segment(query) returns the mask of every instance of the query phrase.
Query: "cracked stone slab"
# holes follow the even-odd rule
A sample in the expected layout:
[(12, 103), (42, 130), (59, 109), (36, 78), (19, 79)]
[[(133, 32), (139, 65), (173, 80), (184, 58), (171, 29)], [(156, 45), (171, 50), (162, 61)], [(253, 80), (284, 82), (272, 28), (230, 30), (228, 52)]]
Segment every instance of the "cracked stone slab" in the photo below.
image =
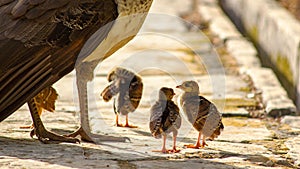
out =
[(281, 123), (289, 125), (292, 129), (296, 129), (294, 130), (300, 129), (300, 117), (298, 116), (285, 116), (281, 119)]
[(299, 152), (300, 148), (300, 136), (298, 136), (294, 138), (289, 138), (285, 143), (285, 144), (289, 150), (288, 154), (287, 155), (294, 159), (294, 164), (296, 167), (300, 167), (300, 156)]
[[(193, 60), (191, 54), (179, 51), (169, 46), (175, 44), (169, 43), (159, 45), (160, 38), (154, 39), (157, 49), (168, 50), (189, 68), (187, 73), (180, 69), (183, 76), (178, 75), (178, 69), (168, 69), (169, 74), (161, 74), (154, 72), (142, 75), (145, 83), (144, 97), (137, 111), (129, 115), (129, 121), (140, 128), (134, 129), (121, 128), (114, 126), (114, 115), (111, 102), (106, 103), (98, 96), (107, 83), (106, 75), (113, 66), (121, 64), (127, 59), (126, 54), (143, 48), (149, 43), (141, 44), (136, 47), (129, 45), (121, 50), (117, 57), (102, 63), (96, 73), (95, 81), (89, 84), (89, 89), (90, 113), (90, 122), (94, 133), (106, 134), (131, 138), (131, 142), (120, 143), (104, 142), (98, 145), (84, 142), (77, 144), (42, 144), (38, 140), (30, 138), (28, 130), (20, 130), (19, 126), (26, 124), (31, 124), (30, 114), (26, 105), (0, 124), (0, 167), (7, 168), (202, 168), (271, 168), (262, 164), (272, 157), (279, 159), (262, 145), (255, 143), (256, 140), (261, 141), (267, 140), (270, 136), (270, 132), (266, 128), (263, 122), (257, 119), (232, 117), (224, 117), (225, 129), (217, 139), (207, 142), (209, 146), (203, 149), (196, 150), (183, 148), (186, 143), (196, 143), (198, 133), (183, 116), (182, 126), (179, 132), (177, 147), (183, 151), (178, 154), (164, 154), (151, 152), (161, 148), (162, 140), (153, 138), (150, 133), (148, 126), (150, 116), (149, 109), (157, 95), (158, 89), (162, 86), (174, 87), (183, 80), (196, 79), (201, 85), (201, 92), (210, 99), (226, 98), (216, 103), (223, 113), (227, 110), (221, 106), (244, 106), (250, 103), (244, 100), (248, 93), (243, 89), (249, 86), (237, 75), (229, 75), (224, 73), (224, 67), (218, 67), (208, 60), (213, 56), (210, 52), (205, 51), (201, 53), (201, 57), (207, 59), (206, 61)], [(76, 130), (79, 125), (78, 110), (74, 72), (62, 79), (55, 85), (60, 95), (57, 104), (57, 113), (43, 113), (42, 120), (48, 129), (61, 134), (66, 134)], [(186, 1), (178, 0), (162, 0), (162, 6), (157, 0), (153, 11), (159, 11), (170, 14), (179, 12), (187, 7)], [(181, 36), (173, 32), (172, 36), (183, 37), (189, 42), (200, 43), (198, 50), (208, 50), (208, 43), (203, 36), (197, 41), (195, 33), (182, 32)], [(201, 62), (210, 64), (212, 71), (208, 74), (196, 74), (194, 67), (199, 69)], [(172, 57), (154, 52), (145, 56), (156, 55), (154, 64), (159, 62), (159, 57), (163, 57), (165, 61), (169, 61)], [(167, 148), (172, 148), (172, 138), (168, 135), (167, 142)], [(124, 117), (120, 117), (121, 121), (124, 122)], [(181, 93), (176, 88), (176, 93)], [(176, 21), (176, 26), (180, 23)], [(238, 114), (242, 110), (237, 110)], [(162, 27), (161, 32), (165, 31)], [(162, 19), (162, 21), (170, 21)]]

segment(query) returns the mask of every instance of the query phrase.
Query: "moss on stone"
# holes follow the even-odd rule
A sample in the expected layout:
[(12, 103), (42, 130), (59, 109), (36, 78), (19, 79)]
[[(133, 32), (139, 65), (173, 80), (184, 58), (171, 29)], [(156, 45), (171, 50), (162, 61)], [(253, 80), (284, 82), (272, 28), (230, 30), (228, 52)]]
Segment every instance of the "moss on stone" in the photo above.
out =
[(247, 86), (248, 87), (242, 87), (238, 90), (243, 92), (250, 93), (251, 92), (252, 88)]
[(259, 32), (257, 27), (255, 26), (253, 26), (248, 33), (250, 37), (255, 44), (257, 44), (259, 40)]
[(278, 54), (276, 58), (276, 65), (279, 71), (283, 74), (290, 84), (296, 85), (295, 84), (295, 83), (293, 79), (293, 75), (291, 67), (289, 62), (286, 56), (282, 56), (281, 54)]

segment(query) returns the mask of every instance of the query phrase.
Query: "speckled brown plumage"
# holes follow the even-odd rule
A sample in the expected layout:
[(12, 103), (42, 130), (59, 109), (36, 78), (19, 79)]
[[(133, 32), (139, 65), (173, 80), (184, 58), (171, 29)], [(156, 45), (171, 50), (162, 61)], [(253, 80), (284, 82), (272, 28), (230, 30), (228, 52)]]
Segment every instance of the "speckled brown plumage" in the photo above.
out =
[[(207, 138), (214, 139), (219, 136), (221, 132), (224, 128), (222, 121), (222, 117), (220, 112), (219, 112), (214, 104), (202, 96), (199, 96), (199, 87), (196, 81), (187, 81), (182, 84), (176, 87), (184, 91), (180, 98), (180, 105), (182, 109), (188, 120), (199, 133), (197, 144), (192, 146), (191, 145), (187, 146), (191, 148), (197, 148), (206, 146), (205, 139)], [(202, 144), (200, 144), (200, 138), (202, 135)]]
[[(164, 87), (160, 89), (159, 94), (159, 98), (151, 108), (150, 111), (150, 120), (149, 127), (152, 134), (154, 138), (159, 138), (163, 137), (163, 146), (161, 151), (164, 153), (169, 152), (178, 152), (176, 149), (176, 139), (178, 132), (179, 127), (180, 129), (181, 123), (181, 119), (178, 106), (172, 101), (172, 99), (175, 94), (173, 90), (174, 89)], [(167, 150), (165, 146), (166, 139), (166, 135), (172, 132), (173, 134), (173, 149), (171, 150)]]
[[(83, 46), (93, 33), (108, 23), (112, 23), (118, 16), (117, 5), (114, 0), (86, 0), (82, 1), (64, 0), (59, 1), (53, 0), (6, 0), (0, 2), (0, 94), (0, 121), (4, 120), (26, 102), (28, 102), (30, 107), (31, 113), (36, 127), (42, 126), (37, 132), (40, 132), (39, 139), (46, 137), (46, 141), (55, 134), (49, 133), (44, 127), (39, 117), (37, 108), (34, 102), (33, 97), (47, 87), (50, 86), (74, 69), (77, 58)], [(78, 142), (78, 139), (67, 139), (55, 136), (54, 140), (59, 141), (63, 141)], [(109, 31), (103, 31), (103, 40), (107, 35)]]
[[(98, 63), (112, 54), (134, 37), (143, 23), (152, 1), (153, 0), (82, 0), (78, 1), (70, 0), (1, 0), (0, 5), (0, 95), (0, 121), (5, 119), (25, 103), (28, 103), (35, 126), (40, 126), (38, 131), (40, 140), (49, 140), (73, 142), (78, 142), (78, 139), (74, 139), (62, 137), (47, 131), (44, 127), (39, 117), (36, 103), (34, 101), (33, 97), (45, 88), (53, 84), (74, 69), (76, 64), (78, 69), (77, 76), (81, 72), (88, 72), (83, 82), (77, 83), (81, 85), (92, 79), (93, 74), (91, 73)], [(84, 140), (92, 140), (87, 119), (86, 103), (85, 87), (80, 87), (84, 90), (78, 92), (82, 94), (80, 97), (81, 125), (85, 124), (84, 130), (78, 129), (84, 132), (89, 131), (89, 138)], [(145, 13), (140, 17), (128, 17), (124, 25), (116, 21), (118, 18), (137, 13)], [(101, 47), (100, 51), (105, 52), (85, 60), (97, 46)], [(97, 40), (89, 41), (92, 36), (97, 31)], [(130, 35), (124, 30), (135, 30)], [(132, 6), (134, 2), (141, 3), (137, 6)], [(84, 46), (88, 40), (90, 45)], [(76, 79), (84, 79), (80, 75)], [(125, 29), (125, 25), (130, 25), (130, 27)], [(87, 71), (90, 66), (92, 71)], [(100, 140), (104, 140), (103, 136)]]
[(116, 115), (116, 125), (119, 126), (123, 126), (118, 123), (118, 115), (125, 115), (126, 117), (126, 122), (125, 127), (135, 127), (128, 124), (128, 113), (133, 112), (135, 111), (139, 104), (142, 97), (143, 88), (143, 84), (142, 80), (140, 76), (124, 68), (118, 67), (114, 68), (109, 74), (107, 79), (110, 83), (101, 93), (101, 95), (105, 102), (106, 101), (110, 101), (113, 96), (117, 96), (116, 97), (114, 101), (114, 111)]
[[(0, 2), (0, 51), (0, 85), (0, 113), (1, 111), (0, 122), (12, 113), (27, 101), (37, 95), (40, 91), (49, 86), (74, 69), (75, 63), (78, 55), (85, 41), (97, 30), (101, 27), (117, 18), (117, 6), (113, 0), (91, 1), (93, 0), (80, 1), (64, 0), (60, 1), (48, 0), (31, 0), (25, 1), (8, 0)], [(107, 35), (107, 31), (102, 33)]]

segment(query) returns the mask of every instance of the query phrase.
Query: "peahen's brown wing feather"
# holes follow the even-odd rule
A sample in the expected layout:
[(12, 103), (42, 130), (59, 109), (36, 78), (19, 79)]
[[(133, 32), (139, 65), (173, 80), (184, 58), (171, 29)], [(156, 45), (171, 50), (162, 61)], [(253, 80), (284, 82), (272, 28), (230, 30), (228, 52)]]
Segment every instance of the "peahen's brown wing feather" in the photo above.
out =
[[(114, 0), (83, 0), (79, 1), (69, 0), (0, 0), (0, 97), (0, 121), (5, 119), (27, 101), (35, 96), (43, 89), (49, 86), (74, 69), (75, 62), (81, 49), (90, 36), (100, 28), (116, 19), (118, 15), (117, 5)], [(103, 39), (104, 39), (112, 25), (103, 30)]]

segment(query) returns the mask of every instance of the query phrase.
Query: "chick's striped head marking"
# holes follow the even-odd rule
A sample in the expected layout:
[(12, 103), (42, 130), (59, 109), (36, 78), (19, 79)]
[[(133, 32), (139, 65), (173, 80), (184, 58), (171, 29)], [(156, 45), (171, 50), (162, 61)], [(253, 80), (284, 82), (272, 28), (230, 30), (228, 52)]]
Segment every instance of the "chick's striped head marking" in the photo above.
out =
[(186, 81), (184, 82), (180, 85), (176, 86), (176, 88), (178, 88), (186, 92), (195, 92), (199, 93), (199, 86), (197, 82), (193, 81)]
[(172, 100), (174, 95), (175, 95), (174, 90), (172, 88), (162, 87), (159, 92), (159, 100)]

